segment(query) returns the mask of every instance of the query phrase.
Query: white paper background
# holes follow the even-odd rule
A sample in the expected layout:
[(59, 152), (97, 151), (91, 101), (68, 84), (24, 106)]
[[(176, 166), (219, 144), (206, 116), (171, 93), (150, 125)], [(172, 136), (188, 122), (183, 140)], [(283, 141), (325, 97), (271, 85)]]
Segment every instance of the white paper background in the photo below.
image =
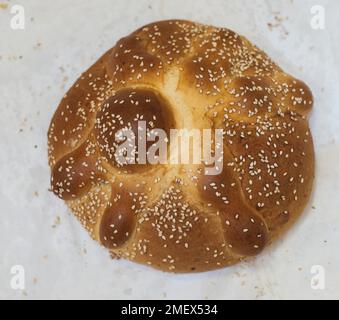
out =
[[(143, 0), (55, 1), (35, 0), (15, 1), (25, 7), (26, 26), (24, 31), (10, 29), (12, 2), (0, 1), (0, 215), (0, 298), (83, 298), (142, 299), (159, 298), (223, 299), (234, 298), (250, 299), (309, 298), (315, 299), (339, 298), (339, 236), (338, 232), (339, 212), (338, 202), (339, 194), (338, 138), (339, 110), (339, 34), (337, 27), (339, 16), (339, 0), (294, 1), (176, 0)], [(302, 218), (286, 236), (255, 259), (226, 269), (206, 273), (186, 275), (168, 274), (122, 260), (118, 261), (111, 260), (107, 252), (92, 241), (63, 203), (49, 192), (49, 172), (46, 153), (46, 132), (52, 115), (63, 94), (77, 77), (120, 38), (146, 23), (167, 18), (184, 18), (230, 28), (244, 35), (263, 49), (288, 72), (304, 80), (312, 89), (315, 99), (315, 105), (310, 121), (315, 143), (317, 161), (314, 194)], [(325, 30), (313, 30), (310, 25), (312, 6), (320, 4), (326, 9)], [(324, 266), (326, 285), (325, 291), (311, 289), (311, 268), (314, 264)], [(13, 290), (10, 285), (11, 277), (10, 269), (14, 265), (22, 265), (25, 269), (25, 290)], [(271, 28), (267, 24), (276, 24), (275, 15), (283, 20)]]

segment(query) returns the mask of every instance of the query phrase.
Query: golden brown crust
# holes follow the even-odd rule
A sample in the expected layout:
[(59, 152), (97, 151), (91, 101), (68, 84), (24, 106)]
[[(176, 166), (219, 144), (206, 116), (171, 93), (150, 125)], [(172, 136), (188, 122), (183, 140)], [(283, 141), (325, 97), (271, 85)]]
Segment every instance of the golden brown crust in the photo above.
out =
[[(51, 122), (48, 134), (49, 161), (52, 171), (51, 183), (53, 192), (65, 201), (92, 236), (115, 255), (167, 271), (178, 272), (204, 271), (230, 265), (248, 256), (256, 255), (270, 242), (293, 224), (304, 208), (311, 191), (314, 172), (313, 142), (306, 118), (313, 105), (312, 93), (304, 83), (286, 74), (260, 50), (243, 37), (227, 29), (213, 27), (182, 20), (170, 20), (150, 24), (122, 39), (77, 80), (61, 102)], [(224, 129), (223, 172), (215, 176), (203, 175), (204, 165), (174, 165), (168, 164), (122, 165), (114, 161), (113, 153), (116, 147), (114, 140), (115, 133), (122, 128), (131, 128), (137, 136), (137, 122), (141, 119), (146, 121), (147, 129), (160, 128), (168, 132), (173, 128)]]

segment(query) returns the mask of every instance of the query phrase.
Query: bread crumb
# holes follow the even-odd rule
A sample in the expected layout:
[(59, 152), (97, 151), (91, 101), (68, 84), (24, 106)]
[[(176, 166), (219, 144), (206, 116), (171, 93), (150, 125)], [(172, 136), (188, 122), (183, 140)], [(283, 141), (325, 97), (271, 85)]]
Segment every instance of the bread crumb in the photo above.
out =
[(288, 17), (284, 17), (279, 14), (279, 12), (276, 12), (274, 16), (274, 21), (272, 22), (268, 22), (267, 25), (269, 30), (272, 31), (276, 28), (279, 32), (282, 39), (286, 39), (286, 38), (289, 34), (289, 32), (288, 32), (283, 24), (287, 19), (288, 21)]
[(61, 220), (59, 216), (58, 215), (55, 219), (54, 224), (53, 223), (52, 228), (56, 228), (59, 224), (60, 225)]
[(34, 46), (33, 49), (36, 50), (40, 49), (42, 45), (42, 43), (41, 42), (37, 42)]
[(261, 287), (255, 286), (254, 288), (256, 292), (257, 290), (256, 297), (257, 298), (259, 298), (264, 296), (265, 295), (265, 291), (263, 287)]

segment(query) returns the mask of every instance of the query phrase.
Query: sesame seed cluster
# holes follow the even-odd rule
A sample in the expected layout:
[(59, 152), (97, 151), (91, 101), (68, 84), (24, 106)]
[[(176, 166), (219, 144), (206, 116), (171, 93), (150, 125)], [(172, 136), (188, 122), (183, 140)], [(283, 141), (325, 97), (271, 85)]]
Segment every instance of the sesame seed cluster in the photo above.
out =
[[(314, 157), (313, 144), (307, 118), (313, 104), (312, 94), (304, 83), (287, 74), (261, 50), (233, 31), (181, 20), (170, 20), (150, 24), (121, 39), (78, 79), (63, 98), (52, 119), (48, 133), (48, 153), (51, 170), (51, 189), (59, 197), (64, 200), (92, 237), (109, 250), (114, 255), (166, 271), (181, 272), (204, 271), (223, 267), (259, 253), (271, 242), (291, 226), (301, 213), (311, 193), (314, 170)], [(167, 133), (174, 128), (223, 129), (223, 171), (215, 176), (204, 174), (205, 164), (120, 164), (115, 161), (114, 152), (117, 148), (116, 133), (120, 130), (131, 130), (137, 133), (139, 120), (146, 121), (147, 132), (155, 128), (163, 129)]]

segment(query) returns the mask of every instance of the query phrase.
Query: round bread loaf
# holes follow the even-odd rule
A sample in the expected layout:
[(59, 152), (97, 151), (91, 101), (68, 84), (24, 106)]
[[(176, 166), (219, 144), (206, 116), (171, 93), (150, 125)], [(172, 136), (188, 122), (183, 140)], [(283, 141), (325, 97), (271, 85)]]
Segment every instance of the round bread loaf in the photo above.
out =
[[(312, 94), (305, 84), (287, 74), (264, 53), (242, 36), (230, 30), (179, 20), (171, 20), (153, 23), (139, 29), (121, 40), (81, 76), (63, 98), (54, 115), (48, 131), (48, 153), (51, 170), (51, 189), (59, 197), (64, 200), (93, 238), (108, 249), (114, 257), (121, 257), (167, 271), (176, 272), (204, 271), (223, 267), (259, 253), (275, 238), (290, 227), (302, 211), (310, 195), (314, 173), (314, 155), (312, 137), (306, 120), (313, 103)], [(126, 127), (138, 136), (138, 123), (145, 120), (147, 133), (157, 127), (168, 133), (173, 129), (222, 129), (223, 136), (221, 172), (212, 176), (205, 173), (207, 163), (149, 163), (121, 163), (114, 158), (117, 147), (116, 134)]]

